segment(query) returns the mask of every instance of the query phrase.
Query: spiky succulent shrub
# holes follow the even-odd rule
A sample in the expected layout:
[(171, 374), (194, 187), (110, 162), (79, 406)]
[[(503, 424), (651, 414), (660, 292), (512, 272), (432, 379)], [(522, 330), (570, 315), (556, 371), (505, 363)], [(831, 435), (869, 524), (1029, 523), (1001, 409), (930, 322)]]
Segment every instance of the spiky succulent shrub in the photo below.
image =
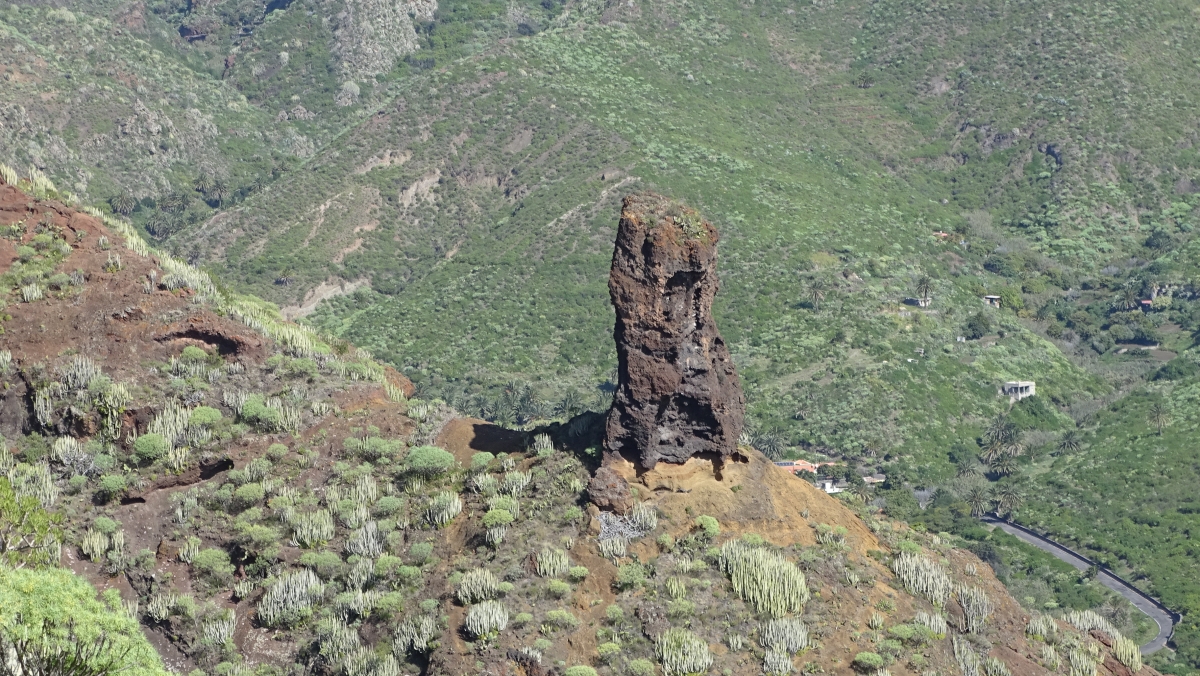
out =
[(953, 585), (949, 577), (941, 566), (914, 552), (903, 552), (892, 561), (892, 568), (908, 591), (925, 598), (936, 607), (943, 608), (953, 589)]
[(443, 527), (452, 521), (462, 510), (462, 502), (456, 493), (444, 491), (437, 494), (431, 501), (426, 511), (426, 519), (432, 525), (438, 528)]
[(33, 498), (45, 509), (50, 509), (55, 503), (59, 496), (59, 489), (55, 482), (49, 466), (45, 461), (34, 464), (18, 464), (8, 470), (6, 474), (15, 498), (19, 501), (23, 498)]
[(176, 595), (172, 594), (162, 594), (152, 597), (147, 606), (146, 615), (153, 620), (157, 622), (162, 622), (168, 618), (177, 601)]
[(1003, 661), (995, 657), (987, 657), (983, 662), (983, 669), (986, 676), (1011, 676), (1011, 672)]
[(461, 604), (469, 605), (497, 598), (499, 582), (493, 573), (486, 569), (479, 568), (467, 572), (460, 580), (456, 590), (456, 597)]
[(1069, 611), (1064, 615), (1064, 619), (1070, 624), (1082, 632), (1086, 633), (1094, 630), (1098, 630), (1103, 632), (1114, 638), (1121, 635), (1118, 629), (1114, 626), (1104, 617), (1092, 610), (1086, 610), (1082, 611)]
[(346, 540), (345, 549), (348, 554), (355, 554), (372, 559), (378, 558), (384, 551), (384, 541), (378, 530), (377, 522), (373, 521), (368, 521), (359, 529), (353, 532)]
[(1045, 615), (1035, 615), (1030, 618), (1025, 631), (1026, 635), (1032, 638), (1049, 643), (1053, 642), (1057, 635), (1058, 629), (1057, 623), (1052, 617)]
[(509, 511), (502, 509), (491, 509), (483, 516), (483, 525), (487, 529), (486, 534), (488, 542), (494, 546), (500, 544), (503, 540), (506, 534), (508, 526), (514, 521), (514, 517)]
[(88, 559), (94, 562), (100, 561), (108, 550), (109, 542), (108, 536), (102, 532), (89, 528), (84, 534), (79, 543), (80, 550)]
[(404, 656), (409, 654), (429, 652), (432, 641), (440, 634), (435, 618), (425, 615), (414, 617), (409, 617), (398, 626), (393, 639), (393, 651), (399, 656)]
[(625, 537), (617, 536), (604, 539), (598, 542), (600, 554), (603, 556), (610, 559), (617, 559), (626, 555), (629, 540)]
[(803, 650), (809, 646), (809, 638), (807, 626), (800, 620), (795, 618), (782, 618), (772, 620), (762, 627), (759, 634), (759, 643), (765, 648), (791, 655)]
[(767, 650), (764, 655), (763, 662), (763, 671), (766, 676), (784, 676), (794, 672), (794, 666), (790, 654), (781, 651), (771, 650)]
[(925, 627), (931, 631), (935, 638), (942, 639), (948, 634), (949, 629), (947, 621), (943, 615), (936, 613), (927, 613), (919, 611), (915, 616), (915, 623)]
[(190, 564), (200, 552), (201, 542), (199, 538), (191, 537), (186, 540), (179, 550), (178, 557), (181, 562)]
[(955, 635), (952, 640), (953, 650), (956, 660), (961, 670), (963, 676), (980, 676), (982, 665), (980, 657), (971, 644), (965, 639)]
[(810, 597), (803, 572), (779, 553), (766, 547), (750, 545), (741, 540), (730, 540), (721, 547), (719, 559), (722, 570), (730, 580), (736, 594), (760, 614), (769, 618), (778, 618), (788, 613), (800, 613)]
[(217, 615), (203, 621), (201, 625), (201, 634), (202, 642), (211, 645), (221, 646), (231, 640), (236, 624), (236, 616), (233, 610), (226, 609)]
[(1138, 645), (1129, 639), (1122, 636), (1114, 639), (1112, 646), (1112, 653), (1118, 660), (1132, 671), (1135, 672), (1139, 671), (1143, 665), (1140, 649)]
[(494, 475), (486, 474), (480, 474), (472, 477), (471, 482), (472, 489), (477, 493), (489, 498), (495, 496), (499, 490), (499, 481)]
[(533, 446), (534, 453), (539, 457), (546, 457), (553, 454), (555, 450), (553, 443), (549, 435), (543, 433), (535, 436)]
[(712, 664), (713, 658), (705, 641), (687, 629), (672, 627), (661, 634), (655, 642), (655, 654), (666, 676), (681, 676), (706, 673)]
[(322, 545), (334, 537), (335, 528), (332, 516), (327, 510), (318, 510), (310, 513), (302, 513), (294, 514), (291, 524), (293, 532), (292, 542), (294, 546), (305, 548), (313, 548)]
[(268, 588), (258, 605), (258, 617), (265, 626), (290, 626), (310, 617), (313, 605), (324, 595), (324, 586), (317, 575), (310, 570), (306, 569), (284, 575)]
[(566, 574), (569, 568), (569, 560), (566, 552), (560, 549), (548, 547), (544, 547), (537, 556), (536, 566), (539, 576), (544, 577), (560, 577)]
[(486, 600), (473, 606), (468, 610), (464, 625), (468, 633), (478, 639), (485, 640), (493, 638), (506, 628), (509, 620), (507, 609), (497, 600)]
[(648, 533), (652, 531), (657, 527), (658, 519), (655, 509), (651, 504), (644, 502), (635, 504), (629, 516), (629, 521), (632, 526), (643, 533)]
[(872, 612), (867, 624), (870, 629), (877, 631), (883, 628), (886, 620), (882, 614), (877, 612)]
[(500, 486), (501, 492), (514, 497), (520, 495), (532, 480), (532, 472), (527, 472), (513, 471), (505, 474)]
[(1081, 648), (1075, 648), (1070, 651), (1068, 660), (1070, 676), (1096, 676), (1096, 661)]
[(1042, 644), (1042, 662), (1045, 667), (1052, 672), (1056, 672), (1061, 664), (1061, 661), (1057, 651), (1053, 645), (1047, 644)]
[(520, 503), (517, 498), (507, 495), (496, 495), (485, 500), (489, 509), (498, 509), (507, 511), (515, 518), (520, 518)]
[(359, 649), (360, 643), (358, 634), (355, 628), (347, 626), (344, 622), (336, 620), (326, 620), (319, 623), (316, 631), (320, 656), (328, 663), (336, 666)]
[(981, 628), (994, 609), (992, 602), (983, 589), (979, 587), (973, 587), (959, 586), (956, 595), (963, 612), (963, 631), (970, 633), (976, 632)]

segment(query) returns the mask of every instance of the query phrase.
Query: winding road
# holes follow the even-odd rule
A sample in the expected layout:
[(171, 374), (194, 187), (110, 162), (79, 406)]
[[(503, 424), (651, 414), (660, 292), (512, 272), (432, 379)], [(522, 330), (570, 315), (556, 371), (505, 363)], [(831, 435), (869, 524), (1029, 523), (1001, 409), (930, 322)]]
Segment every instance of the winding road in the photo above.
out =
[(1158, 634), (1149, 642), (1140, 647), (1141, 654), (1147, 655), (1156, 652), (1166, 646), (1173, 633), (1175, 625), (1180, 621), (1180, 616), (1166, 607), (1160, 602), (1111, 572), (1107, 568), (1080, 554), (1023, 526), (995, 516), (985, 516), (980, 519), (986, 523), (997, 527), (1025, 542), (1034, 546), (1048, 553), (1080, 570), (1084, 570), (1094, 565), (1098, 568), (1097, 580), (1129, 601), (1139, 610), (1155, 621), (1159, 629)]

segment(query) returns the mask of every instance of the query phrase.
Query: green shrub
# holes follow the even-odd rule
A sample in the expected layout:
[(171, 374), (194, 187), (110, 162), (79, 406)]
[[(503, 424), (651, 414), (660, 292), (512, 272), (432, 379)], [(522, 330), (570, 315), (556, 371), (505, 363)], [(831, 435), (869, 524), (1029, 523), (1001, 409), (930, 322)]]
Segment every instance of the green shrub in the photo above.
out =
[(720, 527), (718, 521), (713, 517), (706, 515), (702, 515), (696, 518), (696, 525), (702, 532), (707, 539), (714, 539), (720, 532)]
[(621, 651), (620, 643), (607, 642), (599, 645), (597, 649), (598, 655), (601, 660), (607, 664), (611, 664), (619, 655)]
[(618, 574), (616, 582), (616, 586), (623, 591), (627, 591), (641, 586), (645, 583), (646, 575), (644, 568), (639, 564), (633, 563), (620, 565), (618, 568)]
[(687, 599), (677, 599), (670, 602), (667, 609), (667, 616), (678, 619), (692, 617), (695, 613), (695, 604)]
[(204, 350), (195, 346), (190, 345), (183, 348), (179, 359), (191, 362), (206, 362), (209, 358), (209, 354)]
[(533, 616), (527, 612), (518, 613), (513, 619), (511, 623), (515, 626), (521, 626), (527, 624), (533, 620)]
[(561, 599), (571, 593), (571, 586), (564, 581), (553, 579), (547, 585), (547, 592), (552, 598)]
[(262, 395), (254, 394), (249, 396), (243, 405), (239, 414), (244, 421), (264, 430), (270, 431), (276, 429), (280, 425), (281, 415), (279, 410), (267, 406)]
[(234, 493), (234, 499), (235, 503), (238, 507), (243, 508), (259, 503), (263, 500), (265, 493), (263, 486), (259, 483), (248, 483), (238, 487)]
[(424, 565), (431, 558), (433, 550), (432, 544), (428, 542), (419, 542), (411, 545), (409, 551), (410, 562), (417, 566)]
[(551, 626), (560, 629), (574, 629), (579, 625), (580, 621), (573, 615), (565, 610), (558, 609), (549, 611), (546, 615), (546, 621)]
[(449, 470), (455, 463), (454, 456), (449, 452), (435, 446), (421, 446), (411, 450), (405, 463), (405, 469), (409, 472), (429, 477), (437, 476)]
[(107, 502), (115, 498), (125, 491), (126, 487), (126, 480), (124, 475), (102, 475), (98, 483), (98, 494), (102, 501)]
[(404, 500), (396, 496), (384, 496), (378, 500), (373, 509), (376, 514), (380, 516), (389, 516), (397, 512), (404, 507)]
[(627, 665), (627, 673), (631, 676), (655, 676), (656, 670), (654, 663), (646, 659), (637, 659), (630, 661)]
[(509, 511), (502, 509), (491, 509), (483, 516), (483, 524), (485, 528), (495, 528), (507, 526), (513, 522), (513, 516)]
[(92, 528), (106, 535), (110, 535), (116, 532), (120, 525), (114, 520), (104, 516), (101, 516), (96, 518), (93, 522)]
[(573, 666), (566, 669), (563, 676), (597, 676), (597, 672), (591, 666)]
[(288, 447), (281, 443), (273, 443), (266, 449), (266, 456), (274, 462), (277, 462), (285, 457), (289, 451)]
[(885, 659), (877, 653), (864, 651), (857, 653), (853, 661), (854, 666), (859, 669), (865, 671), (872, 671), (880, 669), (884, 667), (886, 663)]
[[(28, 636), (33, 646), (45, 646), (56, 652), (60, 649), (72, 656), (77, 645), (87, 645), (102, 636), (107, 637), (109, 652), (100, 658), (116, 658), (114, 663), (105, 668), (92, 659), (83, 659), (83, 664), (73, 663), (66, 673), (87, 674), (106, 674), (119, 673), (123, 676), (167, 676), (159, 655), (149, 643), (137, 623), (121, 606), (119, 594), (105, 594), (98, 600), (96, 590), (82, 578), (63, 568), (16, 568), (0, 567), (0, 606), (5, 616), (5, 633)], [(68, 619), (74, 624), (75, 640), (70, 637), (67, 630)], [(50, 634), (45, 631), (49, 622)]]
[(473, 455), (470, 464), (470, 470), (473, 472), (483, 472), (495, 458), (495, 455), (489, 452), (478, 452)]
[(402, 566), (396, 570), (396, 576), (401, 583), (409, 585), (414, 585), (419, 582), (421, 575), (421, 568), (413, 566)]
[(563, 513), (563, 521), (569, 523), (573, 522), (579, 519), (583, 516), (583, 512), (580, 507), (573, 505)]
[(616, 605), (609, 605), (605, 611), (605, 616), (608, 622), (615, 624), (623, 622), (625, 617), (622, 608)]
[(302, 378), (311, 381), (315, 380), (318, 374), (318, 368), (317, 364), (313, 359), (305, 358), (292, 359), (286, 369), (286, 373), (289, 377)]
[(568, 577), (573, 581), (577, 583), (583, 581), (588, 576), (590, 571), (586, 567), (580, 566), (573, 566), (568, 571)]
[(147, 464), (153, 463), (164, 455), (169, 449), (169, 445), (162, 435), (155, 433), (150, 433), (138, 437), (134, 444), (134, 449), (135, 455), (140, 462)]
[(189, 419), (189, 424), (195, 426), (210, 426), (219, 422), (223, 417), (220, 411), (214, 408), (206, 406), (199, 406), (191, 412)]
[(197, 553), (191, 564), (193, 569), (212, 583), (218, 585), (223, 584), (230, 580), (234, 571), (234, 567), (231, 563), (228, 553), (222, 549), (210, 548)]
[(398, 618), (403, 611), (405, 594), (397, 591), (392, 591), (384, 594), (377, 600), (372, 614), (376, 619), (388, 622)]

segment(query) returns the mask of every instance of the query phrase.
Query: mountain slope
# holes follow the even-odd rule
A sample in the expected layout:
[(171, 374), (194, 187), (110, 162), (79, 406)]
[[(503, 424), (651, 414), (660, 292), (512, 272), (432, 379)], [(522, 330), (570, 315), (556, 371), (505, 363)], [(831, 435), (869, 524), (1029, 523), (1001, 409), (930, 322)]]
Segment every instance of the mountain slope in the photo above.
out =
[[(581, 507), (596, 414), (547, 426), (535, 437), (460, 418), (442, 404), (405, 398), (406, 382), (359, 355), (303, 341), (276, 319), (248, 314), (250, 299), (222, 297), (200, 273), (146, 250), (126, 225), (75, 211), (54, 200), (34, 199), (0, 184), (0, 216), (11, 237), (0, 250), (6, 268), (51, 285), (45, 297), (28, 294), (8, 308), (0, 426), (16, 443), (1, 454), (5, 482), (34, 504), (64, 514), (63, 564), (121, 599), (171, 669), (212, 672), (314, 669), (329, 673), (546, 673), (569, 665), (566, 674), (655, 673), (655, 661), (671, 672), (719, 669), (737, 674), (792, 672), (798, 660), (810, 670), (872, 670), (887, 665), (901, 673), (985, 664), (990, 673), (1044, 674), (1059, 670), (1058, 651), (1103, 676), (1154, 675), (1097, 615), (1069, 616), (1078, 629), (1048, 617), (1031, 620), (977, 558), (943, 540), (853, 510), (745, 448), (723, 468), (701, 458), (629, 478), (647, 497), (627, 519)], [(793, 595), (770, 592), (767, 583), (786, 585)], [(23, 185), (52, 197), (50, 187)]]

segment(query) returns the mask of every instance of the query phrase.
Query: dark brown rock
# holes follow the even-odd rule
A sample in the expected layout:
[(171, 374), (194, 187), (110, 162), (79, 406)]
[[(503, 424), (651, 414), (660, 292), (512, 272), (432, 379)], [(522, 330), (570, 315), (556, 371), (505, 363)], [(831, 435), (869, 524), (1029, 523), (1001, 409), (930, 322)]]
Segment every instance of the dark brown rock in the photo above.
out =
[(718, 236), (716, 230), (694, 210), (654, 193), (642, 193), (625, 198), (615, 247), (609, 285), (616, 312), (615, 337), (619, 362), (618, 385), (607, 422), (604, 449), (611, 454), (620, 453), (648, 470), (661, 460), (680, 464), (696, 454), (716, 455), (723, 459), (736, 452), (744, 416), (744, 399), (732, 360), (711, 314), (712, 303), (719, 286), (716, 272)]
[(602, 509), (610, 509), (619, 513), (624, 513), (633, 507), (633, 498), (627, 481), (615, 471), (606, 466), (601, 466), (590, 481), (588, 487), (588, 493), (592, 503)]

